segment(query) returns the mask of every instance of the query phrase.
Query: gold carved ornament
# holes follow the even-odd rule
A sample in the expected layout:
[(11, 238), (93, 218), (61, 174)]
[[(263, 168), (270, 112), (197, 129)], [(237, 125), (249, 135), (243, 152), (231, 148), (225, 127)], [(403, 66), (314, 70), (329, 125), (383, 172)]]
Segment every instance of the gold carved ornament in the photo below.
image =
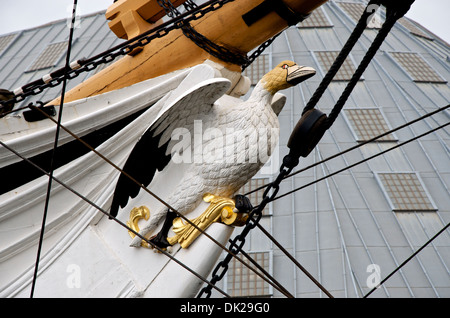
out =
[[(244, 226), (249, 214), (236, 212), (234, 199), (224, 198), (207, 193), (203, 196), (203, 200), (210, 203), (207, 209), (198, 217), (190, 220), (191, 223), (185, 221), (179, 217), (175, 218), (173, 222), (173, 231), (175, 235), (167, 238), (168, 242), (172, 245), (179, 243), (183, 249), (190, 246), (200, 234), (208, 228), (213, 222), (220, 222), (230, 226)], [(148, 208), (142, 205), (141, 207), (132, 209), (130, 213), (130, 219), (126, 224), (136, 232), (139, 232), (138, 221), (142, 219), (148, 220), (150, 215)], [(148, 248), (151, 248), (150, 244), (142, 240), (141, 246)], [(134, 239), (135, 235), (134, 232), (129, 231), (130, 236)]]

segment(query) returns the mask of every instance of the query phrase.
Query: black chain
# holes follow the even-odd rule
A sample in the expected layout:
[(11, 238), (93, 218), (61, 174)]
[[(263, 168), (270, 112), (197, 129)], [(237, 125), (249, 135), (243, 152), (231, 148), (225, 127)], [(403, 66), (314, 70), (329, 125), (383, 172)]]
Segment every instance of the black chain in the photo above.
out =
[[(217, 44), (213, 42), (203, 35), (198, 32), (193, 28), (189, 22), (185, 21), (181, 21), (180, 24), (183, 34), (198, 46), (213, 56), (222, 60), (228, 62), (239, 65), (246, 64), (248, 60), (245, 54), (234, 52), (227, 48), (223, 46)], [(158, 4), (163, 8), (168, 16), (172, 18), (181, 14), (173, 5), (169, 0), (157, 0)], [(192, 6), (192, 4), (188, 4), (188, 6)]]
[(226, 47), (219, 45), (213, 42), (198, 32), (188, 23), (182, 22), (185, 24), (182, 28), (183, 34), (194, 42), (198, 46), (213, 56), (221, 60), (235, 64), (240, 65), (246, 64), (249, 62), (246, 55), (238, 52), (234, 52)]
[(230, 240), (229, 252), (222, 261), (218, 263), (212, 273), (212, 277), (209, 285), (204, 287), (197, 296), (198, 299), (205, 295), (206, 299), (211, 297), (212, 287), (214, 285), (223, 278), (227, 271), (232, 258), (240, 253), (245, 243), (245, 239), (249, 232), (257, 226), (262, 216), (262, 212), (266, 205), (275, 198), (279, 190), (281, 181), (292, 171), (293, 167), (287, 167), (283, 164), (280, 168), (279, 174), (274, 182), (273, 182), (265, 189), (261, 203), (250, 212), (244, 228), (241, 233), (232, 240)]
[(158, 4), (165, 10), (166, 15), (170, 17), (171, 18), (173, 18), (179, 15), (180, 15), (180, 13), (173, 5), (171, 1), (167, 0), (157, 0)]
[[(222, 261), (218, 263), (212, 274), (211, 284), (203, 288), (197, 297), (202, 297), (204, 294), (208, 299), (211, 295), (212, 284), (213, 285), (223, 278), (228, 269), (229, 263), (233, 256), (232, 254), (236, 255), (240, 252), (245, 243), (245, 239), (250, 230), (257, 226), (262, 215), (262, 211), (269, 202), (273, 201), (279, 190), (279, 186), (281, 182), (292, 170), (298, 163), (299, 154), (291, 148), (290, 153), (284, 157), (279, 174), (274, 182), (270, 183), (265, 190), (260, 205), (253, 209), (250, 213), (243, 231), (231, 241), (229, 249), (232, 253), (227, 255)], [(339, 113), (349, 94), (362, 73), (387, 35), (397, 19), (405, 14), (414, 0), (404, 0), (401, 4), (397, 6), (383, 3), (388, 8), (388, 17), (369, 50), (351, 80), (345, 91), (331, 113), (329, 118), (329, 122), (324, 122), (329, 128)], [(350, 38), (325, 78), (321, 87), (316, 92), (306, 107), (306, 110), (312, 110), (325, 89), (356, 42), (362, 33), (366, 26), (366, 21), (370, 12), (365, 10)], [(254, 61), (262, 52), (277, 36), (264, 43), (252, 56)], [(317, 281), (313, 280), (319, 287), (332, 297)], [(369, 3), (380, 2), (384, 2), (380, 0), (373, 0)]]
[(270, 46), (272, 43), (282, 32), (279, 33), (270, 39), (260, 45), (247, 59), (246, 63), (243, 63), (242, 66), (242, 71), (243, 71), (249, 66), (264, 52), (266, 48)]
[(159, 26), (115, 47), (88, 59), (81, 59), (74, 62), (68, 70), (61, 68), (50, 74), (50, 80), (39, 79), (23, 86), (16, 92), (13, 98), (5, 101), (0, 101), (0, 109), (4, 107), (7, 103), (16, 103), (22, 101), (29, 96), (38, 95), (48, 88), (55, 87), (61, 84), (65, 77), (70, 80), (85, 72), (93, 71), (99, 65), (108, 63), (116, 59), (117, 57), (125, 55), (131, 52), (136, 48), (145, 46), (155, 39), (164, 37), (174, 29), (182, 29), (184, 34), (188, 37), (197, 45), (212, 55), (222, 60), (236, 64), (241, 65), (243, 70), (253, 63), (256, 58), (269, 46), (281, 32), (272, 38), (262, 44), (248, 57), (244, 54), (236, 52), (214, 43), (193, 29), (190, 25), (190, 21), (198, 20), (210, 12), (218, 10), (226, 4), (235, 0), (212, 0), (198, 7), (192, 0), (188, 0), (184, 5), (186, 10), (191, 10), (182, 14), (167, 0), (157, 0), (161, 7), (163, 7), (167, 15), (173, 19)]
[[(191, 11), (181, 14), (162, 24), (136, 37), (118, 45), (108, 50), (88, 59), (81, 59), (74, 62), (69, 69), (63, 68), (51, 73), (48, 80), (41, 79), (22, 86), (12, 99), (5, 101), (0, 101), (0, 106), (12, 102), (16, 103), (24, 100), (26, 97), (39, 94), (48, 88), (55, 87), (61, 84), (65, 78), (70, 79), (75, 78), (82, 73), (91, 71), (101, 64), (105, 64), (113, 60), (119, 56), (125, 55), (131, 52), (136, 48), (145, 46), (155, 39), (163, 37), (175, 29), (180, 29), (190, 22), (201, 19), (208, 13), (218, 10), (226, 4), (235, 0), (211, 0), (201, 5), (197, 6)], [(159, 0), (161, 4), (166, 4), (167, 0)]]

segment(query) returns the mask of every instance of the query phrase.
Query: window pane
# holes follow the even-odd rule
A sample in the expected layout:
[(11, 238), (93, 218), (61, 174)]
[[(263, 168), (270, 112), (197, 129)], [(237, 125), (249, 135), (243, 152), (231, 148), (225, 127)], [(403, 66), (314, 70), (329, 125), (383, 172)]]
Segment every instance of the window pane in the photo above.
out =
[[(269, 284), (253, 271), (239, 261), (233, 258), (230, 264), (229, 270), (227, 273), (227, 291), (230, 296), (237, 297), (262, 296), (268, 296), (270, 292)], [(269, 252), (259, 252), (257, 253), (249, 253), (249, 256), (259, 264), (265, 270), (269, 273)], [(254, 268), (254, 265), (248, 261), (245, 257), (241, 257), (245, 263), (249, 264), (250, 268)]]
[(425, 33), (409, 20), (407, 18), (403, 17), (404, 18), (400, 18), (398, 21), (401, 25), (407, 29), (414, 35), (422, 37), (428, 39), (432, 40), (433, 38)]
[(244, 70), (243, 75), (249, 77), (250, 80), (252, 85), (256, 85), (259, 81), (265, 74), (269, 72), (269, 60), (267, 54), (263, 54), (253, 61), (253, 63)]
[(16, 35), (14, 34), (10, 34), (12, 35), (8, 35), (0, 37), (0, 53), (9, 45)]
[[(369, 140), (390, 130), (380, 110), (376, 108), (369, 108), (365, 109), (346, 109), (345, 113), (357, 137), (357, 141), (364, 141)], [(378, 141), (396, 141), (397, 139), (391, 134), (390, 134), (376, 140)]]
[[(366, 7), (366, 5), (359, 3), (343, 2), (339, 2), (338, 4), (346, 13), (349, 16), (355, 21), (355, 23), (359, 21)], [(381, 28), (382, 24), (377, 15), (374, 15), (370, 22), (368, 23), (367, 27), (370, 28)]]
[[(315, 54), (325, 73), (329, 70), (339, 53), (338, 51), (316, 51)], [(348, 56), (333, 79), (334, 81), (338, 80), (345, 81), (350, 80), (356, 69), (351, 60), (350, 60)]]
[(65, 51), (67, 46), (67, 42), (62, 42), (58, 43), (50, 44), (41, 54), (35, 61), (32, 66), (27, 71), (32, 71), (46, 68), (55, 66), (59, 59)]
[(425, 60), (416, 53), (408, 53), (392, 52), (391, 54), (404, 70), (412, 77), (414, 81), (421, 82), (433, 82), (444, 83), (447, 82), (443, 79), (429, 66)]
[(333, 26), (325, 15), (323, 9), (319, 8), (318, 8), (312, 12), (308, 18), (301, 22), (297, 24), (297, 27), (301, 28), (305, 28), (326, 27), (331, 27)]
[(435, 211), (436, 209), (429, 198), (416, 173), (378, 173), (378, 176), (385, 191), (392, 205), (393, 210), (398, 211)]

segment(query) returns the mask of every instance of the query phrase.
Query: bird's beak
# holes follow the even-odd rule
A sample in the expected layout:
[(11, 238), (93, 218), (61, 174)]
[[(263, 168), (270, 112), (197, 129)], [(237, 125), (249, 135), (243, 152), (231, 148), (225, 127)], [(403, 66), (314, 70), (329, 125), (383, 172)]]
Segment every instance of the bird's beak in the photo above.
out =
[(289, 84), (294, 85), (296, 85), (313, 76), (316, 74), (316, 70), (311, 67), (294, 65), (287, 68), (288, 73), (286, 80)]

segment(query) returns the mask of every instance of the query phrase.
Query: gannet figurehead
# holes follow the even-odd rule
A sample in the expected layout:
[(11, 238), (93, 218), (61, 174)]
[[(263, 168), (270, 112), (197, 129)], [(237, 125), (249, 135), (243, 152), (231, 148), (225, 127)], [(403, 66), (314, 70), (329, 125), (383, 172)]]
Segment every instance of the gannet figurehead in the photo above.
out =
[(260, 82), (263, 85), (264, 89), (271, 93), (273, 95), (280, 90), (286, 89), (290, 87), (294, 86), (315, 75), (316, 71), (312, 67), (304, 66), (299, 66), (294, 62), (286, 60), (280, 63), (272, 70), (263, 76)]

